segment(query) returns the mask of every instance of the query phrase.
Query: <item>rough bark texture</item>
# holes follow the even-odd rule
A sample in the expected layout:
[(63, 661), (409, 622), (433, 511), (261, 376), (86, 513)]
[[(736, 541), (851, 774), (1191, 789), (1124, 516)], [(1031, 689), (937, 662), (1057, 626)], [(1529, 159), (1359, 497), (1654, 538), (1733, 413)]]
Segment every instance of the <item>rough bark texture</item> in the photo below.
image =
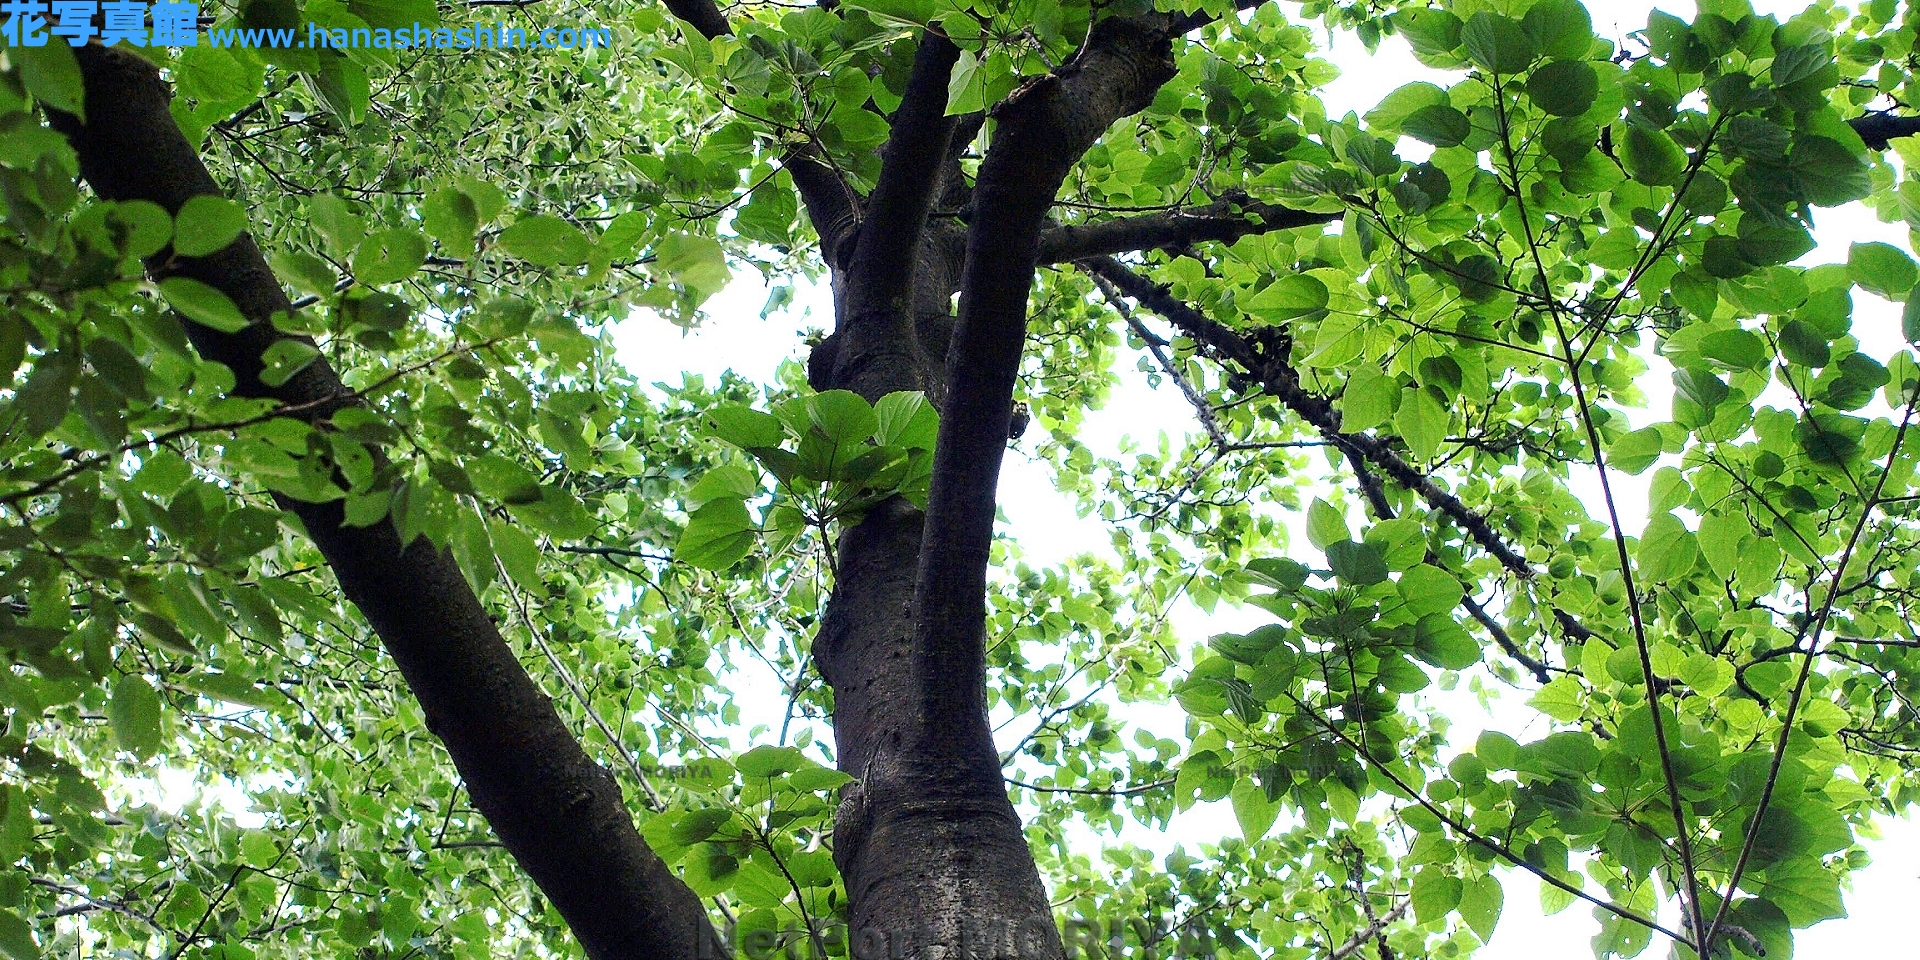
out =
[[(429, 728), (444, 742), (475, 803), (502, 842), (556, 907), (594, 960), (685, 960), (713, 933), (699, 900), (641, 840), (612, 775), (588, 757), (545, 695), (523, 669), (450, 556), (421, 539), (404, 548), (390, 521), (363, 528), (342, 527), (342, 506), (282, 500), (280, 505), (298, 516), (352, 601), (378, 634), (422, 706)], [(82, 176), (103, 199), (151, 201), (175, 213), (189, 197), (221, 191), (167, 111), (170, 90), (149, 61), (117, 50), (91, 46), (76, 50), (83, 71), (88, 122), (58, 113), (50, 118), (78, 153)], [(261, 351), (282, 336), (264, 321), (291, 306), (251, 237), (244, 235), (226, 248), (203, 258), (177, 258), (165, 250), (146, 263), (152, 276), (189, 276), (224, 292), (254, 324), (232, 335), (185, 323), (198, 352), (233, 369), (241, 396), (312, 405), (305, 413), (317, 421), (353, 399), (324, 358), (278, 388), (260, 381)]]
[[(968, 200), (972, 211), (963, 247), (956, 249), (951, 233), (925, 223), (927, 203), (943, 191), (941, 157), (954, 140), (951, 122), (927, 120), (945, 104), (945, 86), (934, 81), (949, 68), (944, 41), (924, 43), (889, 146), (875, 198), (892, 197), (904, 210), (869, 210), (856, 259), (846, 271), (833, 353), (816, 386), (844, 386), (872, 396), (903, 381), (901, 365), (944, 353), (944, 368), (926, 389), (941, 402), (942, 422), (927, 517), (898, 501), (876, 511), (841, 542), (841, 577), (815, 650), (833, 692), (840, 767), (859, 779), (842, 803), (835, 854), (847, 886), (850, 924), (857, 942), (902, 956), (1061, 956), (1062, 948), (1049, 903), (1004, 782), (985, 703), (985, 581), (1000, 463), (1005, 447), (1042, 229), (1066, 173), (1115, 120), (1142, 109), (1170, 75), (1170, 19), (1152, 16), (1102, 20), (1075, 61), (1020, 91), (997, 111), (995, 133)], [(960, 311), (948, 330), (944, 303), (958, 291)], [(896, 258), (905, 252), (914, 255), (910, 274)], [(922, 239), (899, 240), (910, 223)]]

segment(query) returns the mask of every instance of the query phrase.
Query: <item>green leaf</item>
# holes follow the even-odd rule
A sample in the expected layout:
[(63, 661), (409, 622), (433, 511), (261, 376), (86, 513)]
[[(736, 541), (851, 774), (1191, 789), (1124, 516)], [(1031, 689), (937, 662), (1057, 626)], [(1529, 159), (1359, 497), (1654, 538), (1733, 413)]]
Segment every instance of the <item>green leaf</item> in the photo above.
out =
[(1446, 437), (1451, 418), (1447, 410), (1425, 390), (1409, 388), (1403, 391), (1399, 408), (1394, 419), (1395, 430), (1405, 441), (1416, 460), (1423, 461), (1432, 459), (1438, 452)]
[[(0, 953), (4, 953), (8, 960), (40, 960), (42, 953), (33, 935), (31, 924), (11, 908), (0, 908)], [(25, 800), (23, 795), (17, 802), (24, 807)]]
[(1906, 298), (1902, 316), (1902, 328), (1905, 338), (1911, 343), (1920, 343), (1920, 285), (1910, 290)]
[(1434, 104), (1420, 108), (1407, 117), (1401, 128), (1403, 133), (1437, 147), (1452, 147), (1463, 143), (1472, 133), (1471, 121), (1464, 113), (1447, 104)]
[[(1789, 363), (1815, 368), (1826, 366), (1832, 356), (1829, 340), (1809, 323), (1797, 319), (1788, 321), (1782, 328), (1779, 338), (1781, 354)], [(1910, 315), (1913, 311), (1911, 299), (1908, 305)], [(1909, 333), (1917, 332), (1909, 327)]]
[(1671, 185), (1678, 183), (1686, 167), (1686, 156), (1680, 147), (1666, 132), (1638, 123), (1628, 123), (1619, 148), (1620, 159), (1629, 176), (1641, 183), (1654, 186)]
[(144, 760), (154, 755), (161, 745), (160, 706), (158, 694), (145, 678), (134, 674), (124, 674), (114, 682), (108, 709), (108, 719), (119, 747)]
[(732, 276), (720, 244), (712, 238), (693, 234), (674, 232), (663, 237), (655, 248), (655, 260), (648, 268), (657, 276), (663, 276), (682, 285), (696, 303), (701, 302), (723, 289)]
[(669, 832), (669, 836), (673, 843), (682, 846), (688, 846), (705, 841), (733, 820), (732, 812), (723, 808), (707, 808), (687, 811), (680, 815)]
[(1771, 353), (1758, 336), (1747, 330), (1734, 329), (1714, 332), (1702, 338), (1700, 348), (1702, 354), (1733, 369), (1752, 369), (1763, 367), (1771, 357)]
[(478, 207), (473, 198), (464, 191), (452, 186), (444, 186), (428, 195), (422, 206), (422, 218), (425, 229), (452, 257), (471, 257), (475, 248), (474, 243), (480, 220)]
[(1356, 543), (1352, 541), (1340, 541), (1330, 544), (1326, 549), (1329, 565), (1337, 577), (1344, 583), (1355, 586), (1365, 586), (1386, 581), (1389, 572), (1381, 546), (1375, 543)]
[(1849, 278), (1858, 286), (1889, 300), (1897, 300), (1909, 293), (1920, 279), (1920, 271), (1907, 253), (1889, 244), (1881, 242), (1853, 243), (1850, 248), (1847, 265)]
[[(1763, 226), (1744, 230), (1737, 242), (1738, 255), (1747, 264), (1758, 267), (1790, 263), (1815, 248), (1815, 242), (1808, 231), (1797, 225), (1787, 226)], [(1742, 221), (1742, 227), (1746, 229), (1749, 223)]]
[(116, 203), (109, 215), (112, 220), (125, 226), (128, 232), (122, 243), (122, 251), (125, 256), (144, 259), (162, 250), (172, 239), (172, 219), (161, 206), (144, 200), (133, 200)]
[(1693, 569), (1699, 556), (1696, 538), (1673, 513), (1662, 513), (1652, 518), (1643, 532), (1635, 551), (1636, 567), (1640, 578), (1647, 583), (1674, 583)]
[(714, 408), (707, 413), (711, 435), (722, 441), (744, 450), (779, 446), (785, 436), (780, 421), (772, 415), (738, 404), (725, 404)]
[(1786, 87), (1812, 77), (1833, 62), (1833, 54), (1824, 43), (1807, 43), (1788, 47), (1779, 51), (1774, 58), (1770, 79), (1776, 87)]
[(1582, 702), (1580, 684), (1574, 677), (1559, 674), (1526, 702), (1553, 719), (1567, 724), (1580, 720), (1585, 712)]
[(261, 382), (271, 387), (279, 387), (319, 358), (319, 352), (315, 346), (303, 340), (286, 338), (275, 341), (262, 355), (263, 366), (260, 375)]
[(1243, 837), (1248, 844), (1257, 841), (1271, 829), (1279, 814), (1279, 804), (1269, 799), (1259, 784), (1250, 779), (1243, 778), (1233, 784), (1230, 794), (1230, 802)]
[(931, 21), (937, 6), (930, 0), (856, 0), (848, 0), (847, 6), (866, 11), (876, 22), (891, 25), (907, 25), (924, 26)]
[(1364, 119), (1367, 126), (1377, 134), (1383, 135), (1397, 131), (1404, 132), (1402, 126), (1408, 118), (1423, 108), (1447, 103), (1448, 97), (1446, 91), (1432, 83), (1418, 81), (1401, 86), (1390, 93), (1372, 110), (1367, 113)]
[(25, 383), (19, 387), (15, 397), (16, 404), (26, 414), (28, 431), (35, 436), (45, 434), (59, 425), (71, 407), (74, 387), (80, 372), (79, 358), (67, 351), (60, 351), (44, 356), (35, 364)]
[(275, 709), (286, 702), (276, 689), (259, 687), (249, 678), (240, 674), (197, 672), (176, 677), (174, 683), (213, 699), (260, 709)]
[(160, 294), (179, 313), (191, 320), (224, 333), (234, 333), (248, 326), (249, 322), (227, 296), (211, 286), (190, 278), (176, 276), (163, 279), (159, 285)]
[(594, 532), (598, 525), (594, 517), (573, 493), (559, 486), (542, 486), (538, 500), (531, 503), (509, 506), (510, 512), (542, 533), (561, 541), (581, 539)]
[(497, 454), (484, 454), (466, 461), (463, 468), (479, 494), (491, 500), (508, 505), (523, 505), (539, 502), (543, 495), (543, 488), (537, 475), (514, 460)]
[(496, 555), (509, 577), (524, 589), (539, 591), (545, 589), (539, 573), (539, 548), (534, 538), (513, 524), (498, 519), (487, 521), (488, 532)]
[(1674, 372), (1671, 378), (1679, 398), (1692, 403), (1710, 417), (1716, 406), (1730, 394), (1726, 382), (1705, 369), (1683, 368)]
[(1415, 7), (1397, 11), (1393, 17), (1395, 24), (1407, 38), (1417, 55), (1432, 57), (1449, 54), (1460, 46), (1463, 29), (1462, 21), (1453, 13), (1445, 9)]
[(193, 257), (205, 256), (225, 249), (247, 229), (248, 219), (245, 211), (240, 205), (223, 197), (203, 194), (188, 198), (174, 219), (174, 250), (176, 254)]
[(789, 776), (788, 783), (793, 789), (805, 792), (815, 792), (835, 789), (854, 781), (853, 777), (837, 770), (816, 766), (808, 766), (796, 771)]
[(1662, 452), (1663, 440), (1660, 431), (1652, 427), (1647, 427), (1621, 435), (1607, 449), (1607, 465), (1636, 476), (1657, 461)]
[(1534, 38), (1546, 55), (1554, 57), (1579, 58), (1587, 55), (1594, 41), (1592, 20), (1586, 8), (1576, 0), (1540, 0), (1527, 9), (1522, 24), (1527, 33)]
[(1351, 539), (1350, 531), (1341, 512), (1323, 499), (1315, 498), (1309, 506), (1306, 527), (1307, 536), (1312, 545), (1324, 551), (1333, 544), (1346, 541)]
[(365, 218), (353, 213), (350, 203), (342, 198), (330, 193), (317, 193), (308, 199), (308, 216), (326, 239), (330, 249), (338, 255), (345, 256), (351, 254), (357, 247), (365, 235)]
[(1244, 303), (1243, 308), (1250, 316), (1267, 323), (1280, 323), (1312, 314), (1325, 308), (1330, 301), (1330, 292), (1324, 282), (1309, 274), (1292, 274), (1275, 280)]
[(1873, 188), (1870, 167), (1864, 158), (1842, 144), (1826, 137), (1810, 135), (1796, 138), (1788, 163), (1802, 192), (1811, 203), (1822, 206), (1838, 206), (1867, 197)]
[(710, 501), (693, 512), (675, 550), (676, 559), (703, 569), (722, 571), (732, 566), (751, 551), (759, 533), (742, 500), (728, 498)]
[(1593, 104), (1598, 94), (1599, 84), (1598, 74), (1591, 65), (1583, 61), (1554, 61), (1537, 68), (1529, 77), (1526, 86), (1528, 97), (1544, 111), (1555, 116), (1577, 116), (1585, 113)]
[(1752, 888), (1779, 908), (1794, 927), (1807, 927), (1822, 920), (1846, 916), (1840, 886), (1840, 879), (1816, 859), (1791, 861), (1769, 867)]
[(579, 228), (558, 217), (539, 215), (520, 219), (501, 233), (495, 242), (511, 255), (539, 266), (547, 267), (584, 264), (592, 251), (593, 243)]
[(9, 56), (14, 59), (27, 92), (42, 104), (72, 114), (84, 121), (84, 82), (77, 58), (70, 46), (58, 39), (51, 39), (43, 46), (8, 46)]
[(786, 746), (762, 745), (751, 749), (734, 760), (734, 765), (743, 776), (751, 778), (768, 778), (813, 766), (812, 761), (808, 760), (797, 748)]
[(1718, 280), (1710, 276), (1704, 276), (1688, 270), (1673, 277), (1669, 292), (1677, 303), (1698, 319), (1712, 319), (1719, 302)]
[(1418, 617), (1433, 614), (1447, 614), (1460, 604), (1466, 593), (1458, 579), (1446, 571), (1427, 563), (1421, 563), (1402, 574), (1398, 582), (1398, 589), (1411, 614)]
[(270, 259), (274, 271), (282, 280), (291, 284), (301, 292), (324, 298), (334, 294), (338, 279), (331, 266), (322, 258), (300, 251), (285, 251), (274, 254)]
[(899, 446), (909, 449), (932, 450), (937, 439), (938, 413), (922, 393), (915, 391), (900, 391), (887, 394), (874, 407), (877, 425), (873, 435), (874, 441), (883, 446)]
[(1373, 365), (1363, 365), (1354, 371), (1341, 393), (1339, 403), (1342, 429), (1351, 432), (1368, 430), (1385, 422), (1393, 415), (1395, 404), (1401, 394), (1397, 380), (1383, 375)]
[(365, 67), (356, 61), (345, 57), (333, 57), (323, 61), (320, 71), (312, 76), (314, 89), (322, 103), (348, 126), (357, 125), (365, 118), (371, 102), (371, 86)]
[(698, 504), (721, 498), (730, 498), (744, 501), (760, 494), (760, 479), (757, 474), (736, 464), (723, 464), (703, 474), (686, 495), (686, 500), (692, 504)]
[(870, 439), (879, 427), (879, 421), (872, 406), (863, 398), (851, 391), (836, 389), (818, 393), (808, 398), (807, 409), (810, 426), (831, 443), (843, 448), (853, 442)]
[(426, 240), (413, 228), (394, 228), (369, 235), (358, 246), (352, 259), (352, 269), (357, 281), (368, 286), (381, 286), (402, 281), (412, 277), (424, 263), (427, 253)]
[(1415, 875), (1411, 888), (1411, 903), (1415, 916), (1424, 924), (1436, 924), (1459, 905), (1463, 895), (1464, 887), (1460, 879), (1446, 874), (1437, 866), (1430, 865), (1421, 868)]
[(1519, 23), (1498, 14), (1483, 11), (1473, 15), (1465, 24), (1461, 34), (1462, 47), (1473, 62), (1491, 73), (1509, 75), (1523, 72), (1538, 55), (1538, 44)]
[(1413, 655), (1434, 666), (1449, 670), (1465, 670), (1481, 660), (1481, 646), (1459, 623), (1452, 612), (1431, 614), (1420, 619), (1415, 628)]
[(1490, 942), (1503, 908), (1504, 896), (1502, 885), (1496, 876), (1486, 875), (1464, 884), (1460, 899), (1459, 908), (1462, 918), (1482, 942)]

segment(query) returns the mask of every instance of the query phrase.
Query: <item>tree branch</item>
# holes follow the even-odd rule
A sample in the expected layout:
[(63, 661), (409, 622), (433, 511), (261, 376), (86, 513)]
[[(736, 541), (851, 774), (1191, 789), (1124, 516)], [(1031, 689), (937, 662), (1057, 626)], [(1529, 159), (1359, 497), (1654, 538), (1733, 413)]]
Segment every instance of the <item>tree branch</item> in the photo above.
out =
[(1901, 116), (1883, 112), (1876, 112), (1852, 120), (1848, 123), (1862, 139), (1870, 150), (1881, 151), (1889, 148), (1891, 139), (1920, 135), (1920, 117)]
[[(1468, 591), (1462, 595), (1461, 604), (1510, 658), (1521, 664), (1543, 685), (1550, 681), (1549, 668), (1544, 662), (1528, 654), (1513, 640), (1506, 630)], [(1355, 474), (1356, 481), (1378, 520), (1395, 519), (1396, 512), (1386, 497), (1382, 484), (1372, 473), (1361, 453), (1351, 446), (1334, 440)], [(1441, 558), (1432, 550), (1428, 550), (1424, 558), (1427, 563), (1444, 568)]]
[(1079, 225), (1057, 225), (1042, 234), (1040, 263), (1058, 263), (1165, 247), (1178, 249), (1196, 243), (1210, 241), (1230, 243), (1244, 236), (1338, 221), (1344, 214), (1299, 211), (1253, 199), (1237, 191), (1212, 204)]
[(1410, 908), (1411, 902), (1410, 898), (1402, 901), (1384, 915), (1371, 922), (1368, 927), (1356, 933), (1346, 941), (1327, 955), (1327, 960), (1344, 960), (1353, 955), (1377, 936), (1382, 935), (1386, 927), (1402, 918)]
[(854, 305), (851, 320), (862, 322), (867, 311), (876, 308), (908, 325), (914, 258), (928, 214), (938, 190), (957, 118), (946, 114), (948, 81), (959, 54), (957, 46), (934, 30), (925, 30), (922, 36), (902, 100), (892, 116), (880, 173), (869, 199), (850, 265), (855, 298), (865, 302)]
[[(345, 527), (341, 503), (304, 503), (276, 495), (281, 508), (298, 517), (351, 600), (381, 638), (419, 701), (429, 730), (442, 739), (477, 806), (505, 845), (562, 915), (593, 960), (689, 960), (715, 937), (700, 901), (640, 839), (612, 774), (591, 760), (503, 639), (450, 555), (421, 538), (404, 545), (390, 520), (366, 527)], [(220, 194), (218, 186), (169, 113), (170, 90), (153, 65), (137, 55), (97, 45), (77, 48), (89, 120), (49, 110), (49, 120), (75, 147), (83, 177), (103, 199), (147, 200), (175, 214), (191, 196)], [(145, 264), (152, 277), (184, 276), (210, 285), (230, 298), (253, 324), (229, 335), (192, 322), (184, 324), (198, 352), (234, 371), (237, 396), (278, 400), (318, 424), (352, 397), (323, 356), (277, 388), (261, 382), (262, 352), (283, 337), (267, 320), (291, 305), (251, 237), (245, 235), (206, 257), (178, 257), (164, 249)]]
[(1442, 512), (1513, 574), (1529, 580), (1537, 574), (1533, 567), (1495, 532), (1488, 521), (1410, 464), (1378, 438), (1366, 434), (1341, 432), (1339, 414), (1328, 400), (1307, 392), (1286, 358), (1267, 356), (1251, 347), (1241, 336), (1174, 297), (1166, 289), (1108, 257), (1086, 261), (1088, 268), (1166, 318), (1194, 338), (1232, 358), (1262, 383), (1262, 388), (1312, 425), (1364, 456), (1373, 466)]
[[(996, 111), (997, 128), (976, 182), (957, 321), (947, 356), (947, 393), (935, 456), (916, 590), (915, 653), (924, 659), (916, 684), (921, 702), (932, 719), (984, 714), (984, 652), (985, 582), (995, 511), (995, 492), (1012, 410), (1012, 392), (1024, 342), (1027, 301), (1039, 255), (1039, 235), (1060, 185), (1074, 164), (1114, 121), (1143, 109), (1173, 73), (1171, 16), (1155, 14), (1133, 18), (1113, 17), (1096, 23), (1080, 53), (1054, 75), (1033, 80), (1010, 96)], [(998, 786), (998, 763), (980, 772)]]
[(664, 0), (664, 4), (673, 15), (691, 26), (705, 38), (709, 39), (733, 33), (724, 14), (713, 0)]
[(860, 221), (860, 200), (835, 167), (810, 145), (795, 145), (781, 156), (782, 167), (788, 171), (818, 237), (823, 258), (831, 268), (842, 266), (851, 248), (849, 241), (855, 237)]
[[(1342, 432), (1338, 413), (1329, 401), (1306, 391), (1287, 359), (1258, 349), (1235, 331), (1202, 314), (1158, 284), (1109, 257), (1097, 257), (1080, 262), (1084, 269), (1170, 321), (1191, 338), (1244, 369), (1264, 390), (1319, 431), (1346, 454), (1357, 472), (1362, 492), (1376, 510), (1392, 510), (1368, 468), (1377, 469), (1445, 515), (1508, 570), (1525, 580), (1537, 576), (1537, 570), (1496, 532), (1486, 519), (1399, 456), (1384, 440), (1366, 434)], [(1477, 603), (1469, 607), (1505, 651), (1543, 683), (1552, 667), (1524, 652)], [(1569, 614), (1553, 607), (1553, 617), (1568, 635), (1583, 642), (1594, 635)]]

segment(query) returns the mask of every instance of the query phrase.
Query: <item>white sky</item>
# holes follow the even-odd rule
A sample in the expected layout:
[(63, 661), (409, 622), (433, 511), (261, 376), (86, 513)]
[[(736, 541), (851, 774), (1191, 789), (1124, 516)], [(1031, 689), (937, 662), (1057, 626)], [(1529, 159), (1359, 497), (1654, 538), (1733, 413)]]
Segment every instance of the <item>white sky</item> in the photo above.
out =
[[(758, 317), (767, 292), (753, 276), (744, 275), (706, 307), (711, 320), (685, 337), (663, 320), (637, 317), (620, 331), (620, 357), (641, 380), (677, 383), (684, 372), (715, 376), (728, 369), (764, 383), (783, 360), (801, 356), (800, 329), (831, 326), (831, 308), (823, 291), (802, 289), (793, 308), (762, 322)], [(1866, 844), (1876, 863), (1854, 875), (1854, 889), (1846, 898), (1851, 917), (1822, 924), (1798, 936), (1797, 955), (1818, 958), (1877, 948), (1883, 956), (1914, 955), (1909, 909), (1920, 900), (1920, 825), (1905, 819), (1884, 824), (1885, 839)], [(1031, 564), (1049, 564), (1082, 552), (1110, 554), (1107, 529), (1098, 519), (1078, 520), (1070, 503), (1054, 490), (1046, 466), (1013, 451), (1004, 465), (1000, 502)], [(1135, 368), (1137, 357), (1123, 351), (1114, 369), (1120, 380), (1105, 409), (1091, 413), (1079, 438), (1099, 455), (1115, 455), (1128, 435), (1151, 446), (1162, 432), (1178, 436), (1194, 430), (1190, 409), (1170, 384), (1155, 392)], [(1487, 960), (1529, 960), (1546, 952), (1584, 957), (1597, 924), (1584, 904), (1550, 917), (1541, 914), (1532, 877), (1517, 871), (1508, 876), (1505, 909), (1493, 943), (1476, 955)], [(1380, 61), (1370, 61), (1356, 40), (1339, 36), (1328, 55), (1345, 73), (1321, 92), (1331, 115), (1365, 111), (1398, 85), (1425, 78), (1446, 86), (1458, 77), (1426, 70), (1406, 55), (1400, 40), (1387, 41)], [(1877, 223), (1868, 211), (1826, 211), (1816, 236), (1822, 243), (1803, 263), (1844, 261), (1848, 243), (1876, 238), (1906, 248), (1905, 228)], [(1238, 832), (1230, 809), (1223, 800), (1181, 814), (1168, 832), (1131, 831), (1126, 838), (1163, 852), (1177, 842), (1209, 842)], [(1452, 714), (1454, 743), (1472, 743), (1477, 728), (1494, 723), (1526, 740), (1528, 711), (1516, 696), (1488, 718), (1462, 693)], [(1855, 335), (1884, 330), (1887, 342), (1864, 345), (1871, 354), (1884, 355), (1894, 349), (1900, 323), (1895, 306), (1863, 293), (1856, 296)], [(1641, 0), (1588, 0), (1599, 34), (1616, 38), (1645, 24), (1651, 5)], [(1264, 612), (1225, 609), (1210, 617), (1189, 608), (1175, 623), (1192, 640), (1267, 622)], [(1650, 472), (1618, 489), (1623, 521), (1633, 533), (1645, 520), (1644, 480)], [(1665, 373), (1658, 369), (1646, 379), (1654, 386), (1651, 409), (1634, 418), (1640, 424), (1663, 418)], [(1181, 723), (1177, 707), (1130, 714), (1136, 721)], [(1755, 7), (1787, 18), (1802, 4), (1755, 0)], [(1661, 7), (1688, 19), (1694, 13), (1691, 3), (1665, 3)], [(1658, 942), (1642, 956), (1663, 957), (1667, 948)], [(747, 717), (746, 724), (779, 721), (772, 718)], [(1604, 518), (1595, 496), (1590, 510)]]

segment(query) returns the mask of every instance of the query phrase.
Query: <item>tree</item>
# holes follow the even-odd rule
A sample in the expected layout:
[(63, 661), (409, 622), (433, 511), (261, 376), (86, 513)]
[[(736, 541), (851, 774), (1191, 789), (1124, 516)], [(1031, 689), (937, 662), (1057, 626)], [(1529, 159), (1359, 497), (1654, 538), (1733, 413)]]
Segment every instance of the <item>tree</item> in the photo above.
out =
[[(1920, 226), (1911, 84), (1916, 13), (1876, 0), (1857, 13), (1820, 4), (1784, 22), (1728, 0), (1611, 41), (1573, 0), (1462, 0), (1438, 7), (1312, 1), (1302, 14), (1458, 78), (1403, 86), (1364, 116), (1328, 117), (1313, 92), (1333, 71), (1278, 5), (843, 0), (815, 5), (670, 2), (575, 11), (515, 4), (515, 17), (597, 16), (620, 31), (616, 48), (535, 55), (424, 49), (13, 47), (0, 80), (1, 318), (0, 582), (4, 743), (0, 949), (18, 960), (61, 949), (189, 958), (534, 954), (677, 960), (738, 952), (935, 957), (1194, 952), (1302, 956), (1460, 954), (1490, 936), (1504, 904), (1499, 869), (1535, 873), (1553, 910), (1582, 902), (1604, 921), (1595, 954), (1637, 956), (1662, 934), (1680, 955), (1789, 956), (1793, 931), (1834, 915), (1863, 830), (1915, 799), (1913, 418), (1920, 372), (1908, 347), (1851, 321), (1856, 299), (1905, 302), (1903, 337), (1920, 338), (1916, 264), (1894, 244), (1856, 243), (1842, 262), (1806, 265), (1819, 208), (1856, 203)], [(706, 299), (751, 267), (772, 281), (771, 313), (800, 281), (831, 284), (834, 328), (778, 383), (635, 384), (610, 359), (610, 328), (643, 306), (693, 324)], [(994, 527), (1001, 456), (1029, 419), (1027, 444), (1085, 509), (1112, 521), (1116, 555), (1035, 570)], [(1124, 349), (1195, 409), (1199, 433), (1128, 462), (1095, 456), (1075, 435)], [(216, 28), (474, 28), (498, 21), (498, 2), (259, 0), (215, 12)], [(1159, 859), (1121, 843), (1090, 859), (1080, 837), (1225, 799), (1242, 835)], [(1450, 743), (1429, 687), (1516, 688), (1553, 732)], [(1197, 643), (1167, 625), (1181, 603), (1256, 606), (1271, 624)], [(161, 767), (228, 784), (252, 805), (151, 803)], [(715, 741), (769, 685), (738, 678), (771, 669), (788, 722)], [(1612, 483), (1651, 470), (1649, 519), (1619, 514)], [(1131, 705), (1176, 700), (1187, 721), (1179, 738), (1141, 724)], [(1604, 491), (1596, 516), (1575, 492), (1590, 475)], [(1302, 511), (1311, 548), (1287, 542), (1290, 512)]]

